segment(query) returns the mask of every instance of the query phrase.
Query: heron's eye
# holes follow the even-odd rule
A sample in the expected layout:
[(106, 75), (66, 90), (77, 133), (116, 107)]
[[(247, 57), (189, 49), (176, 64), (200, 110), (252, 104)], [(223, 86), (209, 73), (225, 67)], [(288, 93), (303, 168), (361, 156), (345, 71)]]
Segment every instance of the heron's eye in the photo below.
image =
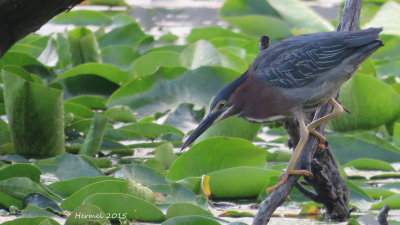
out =
[(218, 102), (218, 108), (221, 109), (225, 108), (226, 106), (226, 101), (223, 100), (223, 101)]

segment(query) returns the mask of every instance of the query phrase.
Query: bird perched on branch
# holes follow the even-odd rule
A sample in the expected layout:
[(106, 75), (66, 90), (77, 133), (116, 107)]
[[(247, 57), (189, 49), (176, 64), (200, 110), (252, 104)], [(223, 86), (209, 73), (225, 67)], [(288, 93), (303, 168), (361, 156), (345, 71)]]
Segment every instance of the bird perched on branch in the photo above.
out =
[[(355, 31), (315, 33), (291, 37), (269, 47), (269, 43), (262, 43), (265, 48), (260, 53), (246, 72), (222, 89), (212, 102), (209, 113), (182, 146), (182, 150), (192, 143), (206, 130), (213, 124), (231, 116), (239, 116), (250, 122), (264, 123), (292, 118), (297, 119), (300, 129), (300, 139), (293, 153), (286, 170), (282, 175), (278, 184), (267, 189), (268, 193), (278, 188), (293, 174), (310, 176), (311, 172), (304, 170), (294, 170), (296, 162), (307, 140), (309, 133), (316, 135), (320, 141), (320, 147), (324, 146), (326, 138), (318, 132), (314, 128), (339, 116), (343, 112), (343, 108), (333, 97), (340, 89), (344, 82), (351, 78), (362, 62), (383, 45), (379, 38), (382, 28), (370, 28), (365, 30)], [(324, 117), (306, 124), (305, 119), (306, 113), (312, 112), (329, 101), (334, 107), (332, 112)]]

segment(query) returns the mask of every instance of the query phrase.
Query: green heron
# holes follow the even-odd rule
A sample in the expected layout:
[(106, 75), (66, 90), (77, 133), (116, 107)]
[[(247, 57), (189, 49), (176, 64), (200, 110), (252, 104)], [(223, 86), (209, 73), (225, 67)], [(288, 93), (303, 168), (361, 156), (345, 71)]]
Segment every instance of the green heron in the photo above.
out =
[[(370, 28), (364, 30), (356, 31), (316, 33), (291, 37), (260, 51), (260, 53), (246, 72), (222, 89), (212, 102), (209, 113), (182, 146), (182, 150), (192, 143), (206, 130), (213, 124), (231, 116), (239, 116), (250, 122), (263, 123), (293, 118), (297, 119), (300, 129), (300, 139), (292, 155), (287, 168), (276, 185), (267, 189), (267, 192), (273, 191), (282, 185), (290, 175), (296, 174), (309, 176), (313, 174), (305, 170), (294, 170), (296, 163), (310, 132), (319, 138), (321, 148), (325, 143), (325, 137), (316, 131), (316, 127), (341, 115), (343, 107), (332, 97), (337, 93), (344, 82), (351, 78), (362, 62), (383, 45), (379, 38), (382, 28)], [(306, 113), (312, 112), (329, 101), (334, 105), (333, 112), (306, 125)]]

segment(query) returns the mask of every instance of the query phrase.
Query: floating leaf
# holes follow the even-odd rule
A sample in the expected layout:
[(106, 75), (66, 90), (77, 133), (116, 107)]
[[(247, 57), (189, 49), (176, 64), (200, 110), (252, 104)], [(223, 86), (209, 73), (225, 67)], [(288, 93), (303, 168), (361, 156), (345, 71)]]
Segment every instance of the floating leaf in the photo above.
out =
[(204, 216), (194, 215), (190, 216), (183, 216), (175, 217), (171, 218), (161, 224), (164, 225), (184, 225), (188, 224), (197, 225), (220, 225), (220, 223), (215, 220), (212, 219)]
[(26, 177), (30, 179), (35, 182), (39, 183), (40, 181), (40, 177), (41, 173), (40, 169), (36, 166), (31, 164), (23, 163), (16, 163), (18, 164), (7, 165), (3, 165), (0, 169), (0, 181), (15, 177)]
[(81, 177), (68, 180), (55, 182), (49, 185), (50, 187), (59, 193), (65, 196), (69, 196), (71, 195), (80, 189), (90, 184), (96, 183), (96, 182), (108, 180), (120, 180), (120, 179), (112, 177), (104, 176), (102, 177)]
[(101, 193), (97, 194), (94, 194), (85, 199), (84, 203), (88, 203), (97, 206), (103, 210), (107, 215), (111, 215), (110, 218), (113, 221), (117, 221), (126, 218), (132, 220), (155, 222), (163, 221), (165, 217), (161, 210), (154, 205), (146, 201), (128, 194), (114, 193)]
[(168, 125), (162, 125), (154, 123), (135, 123), (133, 124), (124, 126), (118, 129), (118, 131), (129, 136), (129, 133), (132, 133), (148, 139), (153, 140), (160, 136), (164, 134), (176, 134), (180, 136), (184, 136), (183, 132), (172, 126)]
[(94, 10), (73, 10), (59, 15), (50, 21), (50, 23), (67, 25), (72, 24), (76, 26), (86, 26), (90, 25), (99, 26), (105, 26), (110, 25), (112, 21), (110, 17), (104, 13)]
[(61, 208), (58, 205), (54, 200), (44, 195), (36, 193), (31, 193), (24, 197), (23, 201), (23, 205), (25, 206), (32, 205), (43, 209), (50, 208), (55, 211), (60, 212), (62, 212)]
[(370, 187), (365, 187), (363, 188), (362, 188), (371, 198), (375, 200), (384, 199), (391, 196), (396, 194), (396, 193), (391, 191), (384, 188)]
[(119, 67), (122, 69), (129, 69), (129, 68), (136, 58), (137, 59), (140, 55), (140, 53), (135, 49), (131, 46), (127, 45), (113, 45), (101, 49), (101, 55), (104, 63), (111, 64)]
[(94, 221), (98, 222), (102, 224), (108, 224), (111, 222), (107, 219), (107, 215), (97, 206), (90, 204), (83, 204), (75, 209), (67, 219), (65, 223), (65, 225), (69, 225), (86, 224), (90, 221)]
[(60, 156), (55, 158), (57, 165), (57, 169), (55, 172), (56, 176), (61, 180), (67, 180), (79, 177), (89, 177), (102, 176), (104, 175), (96, 165), (95, 165), (91, 162), (79, 156), (66, 153), (64, 153), (64, 154)]
[(131, 179), (144, 185), (161, 184), (166, 184), (166, 182), (164, 176), (149, 168), (144, 166), (136, 165), (126, 165), (119, 171), (118, 172), (119, 176)]
[(200, 142), (208, 138), (213, 137), (221, 136), (241, 138), (251, 141), (255, 139), (262, 125), (260, 124), (252, 123), (238, 117), (231, 117), (217, 123), (205, 131), (196, 141), (196, 143)]
[(71, 98), (64, 102), (79, 104), (85, 106), (91, 109), (99, 109), (104, 110), (107, 108), (105, 104), (107, 100), (106, 98), (98, 96), (84, 95), (83, 96), (79, 96), (72, 98)]
[(221, 47), (221, 45), (215, 45), (213, 41), (217, 38), (220, 40), (224, 40), (228, 39), (229, 41), (229, 38), (236, 39), (248, 42), (248, 41), (252, 41), (256, 43), (258, 42), (258, 39), (254, 38), (254, 37), (235, 32), (231, 30), (222, 28), (223, 27), (195, 27), (197, 28), (193, 28), (187, 38), (187, 41), (192, 43), (201, 40), (201, 39), (210, 41), (211, 42), (217, 47)]
[[(343, 85), (340, 97), (342, 104), (352, 112), (352, 114), (342, 114), (339, 118), (332, 120), (330, 124), (333, 129), (341, 131), (349, 130), (374, 128), (392, 121), (396, 119), (400, 113), (400, 95), (388, 85), (374, 77), (357, 74), (348, 82)], [(378, 92), (371, 92), (371, 90), (381, 90)]]
[(364, 28), (375, 27), (384, 27), (383, 34), (387, 34), (396, 35), (400, 36), (400, 30), (399, 23), (396, 21), (400, 21), (400, 14), (399, 16), (400, 5), (396, 2), (392, 1), (388, 1), (383, 5), (382, 6), (371, 21), (363, 26)]
[(138, 58), (134, 61), (131, 68), (130, 67), (130, 72), (135, 76), (144, 76), (149, 75), (155, 72), (161, 67), (175, 67), (180, 66), (179, 59), (179, 54), (175, 52), (169, 51), (153, 51)]
[(218, 51), (217, 50), (212, 44), (207, 41), (203, 40), (200, 40), (190, 45), (185, 48), (181, 54), (180, 58), (181, 64), (182, 65), (190, 69), (196, 69), (202, 66), (216, 66), (221, 65), (221, 61), (218, 55)]
[(104, 115), (111, 119), (115, 121), (123, 122), (127, 123), (136, 121), (135, 113), (128, 107), (124, 105), (116, 105), (118, 106), (114, 106), (108, 109), (104, 112)]
[(123, 86), (110, 97), (107, 104), (109, 107), (117, 105), (127, 105), (138, 113), (139, 118), (152, 115), (157, 112), (164, 112), (179, 106), (179, 104), (187, 102), (203, 107), (209, 104), (211, 98), (222, 88), (229, 82), (240, 75), (238, 72), (220, 67), (202, 67), (195, 70), (185, 72), (182, 68), (177, 68), (173, 69), (163, 68), (154, 74), (139, 79), (135, 79)]
[(169, 143), (168, 143), (158, 146), (155, 150), (155, 159), (161, 162), (166, 170), (167, 169), (168, 169), (178, 157), (173, 153), (173, 145)]
[(29, 178), (23, 177), (15, 177), (6, 180), (0, 181), (0, 204), (7, 208), (8, 208), (12, 205), (16, 206), (20, 209), (22, 209), (23, 204), (22, 200), (30, 193), (38, 193), (50, 197), (47, 191), (39, 184), (30, 180)]
[(345, 167), (353, 167), (360, 170), (372, 170), (391, 171), (395, 171), (394, 167), (391, 164), (381, 160), (372, 159), (368, 158), (360, 158), (355, 160), (354, 160), (347, 163), (342, 166)]
[[(303, 29), (309, 31), (313, 31), (313, 33), (318, 32), (322, 32), (333, 31), (334, 27), (327, 21), (309, 7), (302, 2), (298, 0), (268, 0), (267, 2), (276, 10), (277, 10), (281, 17), (293, 27), (299, 29)], [(290, 5), (290, 7), (287, 6)]]
[(372, 209), (379, 210), (385, 205), (389, 205), (391, 209), (399, 209), (400, 207), (400, 194), (396, 194), (386, 198), (380, 202), (376, 204), (375, 204), (370, 208)]
[(28, 224), (33, 225), (60, 225), (59, 223), (52, 219), (47, 217), (35, 217), (33, 218), (20, 218), (2, 223), (2, 225), (24, 225)]
[(269, 182), (269, 177), (278, 177), (282, 172), (256, 167), (234, 167), (220, 170), (209, 173), (210, 179), (210, 185), (211, 195), (218, 198), (230, 198), (249, 197), (253, 197), (257, 196), (260, 192)]
[(171, 167), (166, 177), (167, 179), (176, 180), (182, 179), (188, 177), (198, 176), (222, 169), (241, 166), (245, 166), (264, 167), (266, 164), (266, 151), (255, 146), (250, 142), (246, 140), (234, 138), (217, 137), (213, 138), (210, 138), (193, 146), (191, 149), (177, 159)]
[(101, 48), (102, 48), (113, 45), (128, 45), (133, 47), (137, 47), (138, 46), (149, 37), (142, 31), (138, 23), (131, 23), (131, 24), (125, 25), (126, 26), (116, 28), (111, 31), (106, 33), (98, 38), (98, 41)]
[(369, 158), (381, 160), (388, 162), (398, 162), (400, 159), (400, 150), (381, 139), (374, 137), (380, 140), (376, 140), (373, 138), (361, 138), (356, 136), (348, 135), (327, 135), (327, 140), (328, 138), (330, 148), (333, 150), (337, 158), (342, 165), (352, 160), (359, 158)]
[(75, 29), (68, 32), (68, 40), (70, 48), (72, 63), (75, 66), (85, 63), (92, 62), (101, 62), (100, 49), (96, 38), (91, 30), (87, 28), (83, 27), (79, 27)]
[(80, 65), (71, 69), (57, 77), (57, 80), (65, 79), (68, 78), (83, 75), (94, 74), (101, 77), (106, 79), (116, 84), (121, 85), (127, 82), (133, 78), (129, 73), (118, 68), (118, 67), (106, 64), (92, 63), (85, 63), (87, 64)]
[(213, 215), (210, 211), (198, 206), (191, 203), (173, 203), (175, 204), (171, 204), (168, 208), (166, 216), (167, 219), (174, 217), (182, 216), (197, 215), (206, 215), (213, 216)]

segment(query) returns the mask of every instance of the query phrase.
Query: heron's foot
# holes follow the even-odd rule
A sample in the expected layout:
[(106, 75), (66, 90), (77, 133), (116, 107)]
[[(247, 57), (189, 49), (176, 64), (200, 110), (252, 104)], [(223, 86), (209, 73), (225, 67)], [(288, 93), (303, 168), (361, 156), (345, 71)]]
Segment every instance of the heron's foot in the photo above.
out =
[(308, 176), (312, 176), (312, 173), (306, 170), (287, 170), (289, 171), (285, 171), (279, 178), (279, 182), (275, 185), (266, 189), (267, 194), (268, 194), (275, 190), (284, 184), (287, 180), (290, 175), (299, 175)]

